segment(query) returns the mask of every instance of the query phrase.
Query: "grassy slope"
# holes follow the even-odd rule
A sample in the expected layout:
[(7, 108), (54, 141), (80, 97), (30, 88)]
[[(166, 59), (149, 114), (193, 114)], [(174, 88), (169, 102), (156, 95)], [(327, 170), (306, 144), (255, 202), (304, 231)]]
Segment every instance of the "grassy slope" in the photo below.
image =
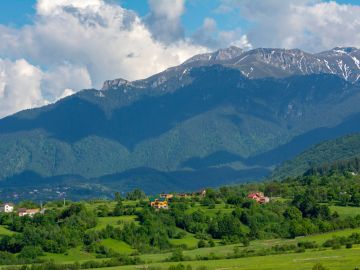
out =
[(339, 215), (344, 216), (353, 216), (360, 215), (360, 207), (354, 207), (346, 206), (348, 207), (340, 206), (330, 206), (331, 211), (335, 212), (336, 211)]
[[(252, 241), (249, 248), (256, 250), (267, 248), (277, 245), (290, 244), (296, 244), (297, 242), (308, 241), (314, 241), (321, 244), (335, 236), (349, 236), (353, 233), (360, 233), (360, 227), (355, 229), (350, 229), (322, 234), (314, 235), (303, 237), (299, 237), (295, 239), (278, 239), (262, 240)], [(232, 254), (235, 246), (239, 247), (240, 249), (244, 248), (242, 245), (236, 244), (234, 245), (226, 245), (224, 246), (220, 245), (215, 247), (209, 248), (204, 248), (184, 251), (183, 254), (191, 260), (195, 260), (197, 256), (207, 256), (211, 254), (214, 254), (218, 256), (224, 256)], [(153, 254), (148, 254), (140, 255), (140, 258), (147, 263), (158, 263), (170, 257), (172, 253), (168, 252), (169, 253)]]
[(57, 263), (61, 263), (76, 262), (76, 261), (80, 262), (89, 260), (93, 260), (97, 257), (95, 255), (84, 251), (82, 251), (82, 247), (78, 247), (68, 250), (66, 253), (62, 254), (45, 253), (42, 257), (43, 259), (47, 259), (52, 260)]
[(102, 245), (115, 251), (121, 254), (125, 254), (129, 255), (135, 251), (131, 246), (126, 243), (125, 242), (112, 239), (105, 239), (100, 242)]
[(4, 226), (0, 225), (0, 235), (11, 235), (15, 232), (13, 232), (9, 230)]
[(195, 238), (195, 235), (184, 231), (186, 233), (185, 237), (184, 237), (180, 239), (170, 239), (170, 243), (174, 245), (180, 246), (185, 245), (188, 249), (192, 249), (197, 248), (197, 246), (199, 239)]
[(100, 230), (105, 228), (108, 225), (115, 227), (120, 227), (125, 223), (135, 222), (136, 216), (121, 216), (119, 217), (102, 217), (98, 218), (98, 223), (96, 227), (95, 228), (96, 230)]

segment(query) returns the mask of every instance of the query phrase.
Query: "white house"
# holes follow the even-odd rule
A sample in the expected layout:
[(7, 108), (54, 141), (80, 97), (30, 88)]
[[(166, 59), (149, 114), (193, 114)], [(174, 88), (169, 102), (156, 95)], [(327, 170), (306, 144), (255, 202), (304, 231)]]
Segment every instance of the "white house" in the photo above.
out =
[(14, 211), (14, 204), (10, 203), (4, 203), (0, 205), (0, 212), (9, 213), (10, 213)]
[(19, 208), (18, 211), (18, 215), (19, 217), (28, 216), (33, 217), (35, 214), (40, 213), (41, 213), (40, 209), (33, 209)]

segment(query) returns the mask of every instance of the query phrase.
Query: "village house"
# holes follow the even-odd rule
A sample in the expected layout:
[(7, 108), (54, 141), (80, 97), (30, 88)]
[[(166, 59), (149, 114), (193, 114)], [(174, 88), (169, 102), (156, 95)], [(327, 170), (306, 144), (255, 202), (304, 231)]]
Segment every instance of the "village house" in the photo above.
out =
[(12, 213), (14, 210), (14, 204), (6, 202), (6, 203), (1, 204), (0, 207), (0, 212), (7, 213)]
[(193, 195), (203, 197), (203, 199), (206, 195), (206, 189), (203, 189), (199, 190), (200, 191), (194, 193)]
[(168, 209), (168, 202), (166, 198), (156, 198), (154, 199), (150, 199), (150, 206), (156, 209)]
[(179, 193), (181, 194), (176, 194), (176, 197), (179, 198), (186, 198), (191, 197), (191, 194), (183, 193)]
[(18, 211), (18, 216), (21, 217), (27, 216), (32, 217), (36, 214), (39, 213), (40, 213), (40, 209), (33, 209), (19, 208)]
[(168, 200), (172, 199), (174, 196), (173, 194), (167, 194), (164, 193), (159, 195), (161, 197), (159, 198), (164, 198)]
[(269, 203), (270, 199), (269, 197), (263, 196), (265, 195), (261, 192), (252, 192), (254, 193), (250, 193), (247, 197), (250, 199), (256, 200), (258, 203), (262, 204)]

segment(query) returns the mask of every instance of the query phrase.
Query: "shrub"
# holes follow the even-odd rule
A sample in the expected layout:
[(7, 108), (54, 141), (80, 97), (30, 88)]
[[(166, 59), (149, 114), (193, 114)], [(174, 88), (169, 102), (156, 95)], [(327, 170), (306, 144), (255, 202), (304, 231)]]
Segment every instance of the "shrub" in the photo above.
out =
[(198, 242), (197, 246), (199, 247), (197, 248), (203, 248), (207, 246), (206, 242), (202, 239), (201, 238)]
[(176, 264), (178, 265), (173, 265), (169, 266), (169, 268), (167, 269), (172, 270), (185, 270), (185, 266), (182, 264)]
[(327, 270), (326, 266), (325, 268), (321, 263), (316, 263), (313, 267), (312, 269), (315, 270)]

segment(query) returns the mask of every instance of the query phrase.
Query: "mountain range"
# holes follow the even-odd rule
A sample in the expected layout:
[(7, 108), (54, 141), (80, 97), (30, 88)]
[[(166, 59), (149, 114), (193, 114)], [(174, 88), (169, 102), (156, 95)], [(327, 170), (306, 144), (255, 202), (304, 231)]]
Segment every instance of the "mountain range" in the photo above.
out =
[(109, 194), (116, 189), (125, 192), (138, 186), (149, 193), (177, 190), (186, 190), (260, 179), (270, 174), (276, 166), (296, 156), (312, 146), (324, 141), (360, 131), (360, 50), (353, 48), (335, 48), (329, 51), (313, 54), (296, 49), (292, 50), (263, 48), (247, 51), (233, 47), (211, 53), (198, 55), (177, 66), (143, 80), (131, 81), (120, 79), (106, 81), (101, 90), (87, 89), (45, 107), (23, 111), (0, 120), (0, 179), (4, 191), (18, 192), (19, 188), (46, 188), (65, 185), (81, 194)]

